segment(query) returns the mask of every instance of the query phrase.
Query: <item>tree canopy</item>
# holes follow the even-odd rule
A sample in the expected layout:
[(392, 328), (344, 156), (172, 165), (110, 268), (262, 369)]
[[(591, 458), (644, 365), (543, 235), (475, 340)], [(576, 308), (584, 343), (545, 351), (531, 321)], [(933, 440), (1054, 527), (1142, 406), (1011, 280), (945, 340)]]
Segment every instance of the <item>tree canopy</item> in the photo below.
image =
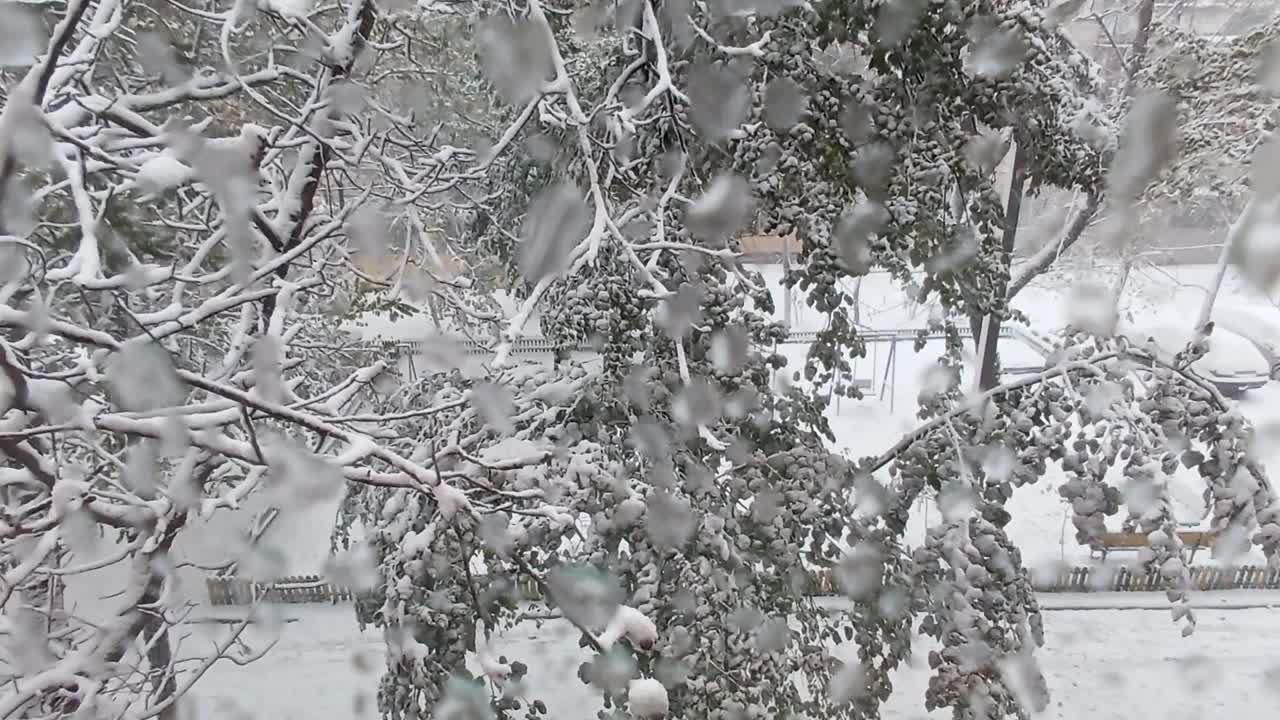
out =
[[(528, 0), (385, 7), (370, 0), (335, 5), (275, 0), (204, 5), (130, 0), (72, 0), (57, 8), (4, 10), (48, 36), (7, 50), (10, 84), (0, 120), (0, 247), (4, 254), (0, 396), (0, 564), (5, 621), (22, 639), (0, 716), (165, 716), (213, 662), (252, 659), (237, 643), (253, 614), (188, 667), (169, 632), (191, 600), (179, 590), (175, 544), (198, 519), (231, 514), (259, 494), (284, 513), (342, 494), (333, 571), (359, 586), (358, 621), (386, 629), (388, 660), (377, 703), (385, 718), (542, 716), (546, 690), (521, 683), (529, 658), (506, 657), (490, 637), (523, 616), (523, 588), (535, 586), (594, 651), (578, 676), (599, 691), (599, 711), (645, 718), (875, 717), (921, 634), (937, 641), (925, 707), (951, 707), (956, 718), (1026, 717), (1049, 702), (1034, 656), (1044, 634), (1029, 570), (1004, 529), (1013, 492), (1035, 482), (1058, 482), (1081, 543), (1098, 545), (1108, 515), (1149, 536), (1141, 561), (1166, 579), (1175, 619), (1191, 632), (1190, 577), (1167, 486), (1180, 464), (1202, 476), (1222, 555), (1256, 543), (1273, 559), (1280, 544), (1280, 510), (1241, 413), (1190, 368), (1202, 342), (1168, 360), (1115, 336), (1104, 321), (1070, 330), (1042, 372), (974, 394), (960, 387), (960, 318), (1008, 315), (1004, 206), (993, 172), (1012, 144), (1025, 154), (1028, 187), (1097, 188), (1124, 175), (1144, 193), (1154, 173), (1127, 155), (1095, 101), (1097, 70), (1059, 31), (1075, 5), (1005, 0), (819, 0), (815, 2), (635, 0), (607, 6)], [(864, 351), (841, 281), (874, 267), (887, 269), (919, 299), (938, 298), (949, 348), (919, 407), (919, 426), (894, 445), (846, 456), (831, 450), (830, 390), (856, 395), (849, 362)], [(827, 323), (801, 369), (790, 369), (775, 345), (786, 335), (762, 275), (741, 261), (738, 234), (756, 221), (804, 242), (804, 262), (787, 279)], [(343, 323), (363, 313), (422, 313), (429, 370), (409, 375), (385, 349), (352, 342)], [(45, 600), (49, 586), (106, 565), (126, 567), (130, 582), (102, 622)], [(944, 515), (918, 548), (903, 541), (908, 514), (922, 495), (933, 494)], [(241, 574), (263, 573), (272, 548), (254, 536), (226, 554)], [(534, 327), (560, 351), (551, 363), (514, 352)], [(811, 597), (816, 573), (831, 572), (846, 602), (833, 608)], [(101, 531), (117, 538), (106, 560), (83, 561), (81, 539)], [(832, 644), (852, 640), (857, 660), (833, 661)]]

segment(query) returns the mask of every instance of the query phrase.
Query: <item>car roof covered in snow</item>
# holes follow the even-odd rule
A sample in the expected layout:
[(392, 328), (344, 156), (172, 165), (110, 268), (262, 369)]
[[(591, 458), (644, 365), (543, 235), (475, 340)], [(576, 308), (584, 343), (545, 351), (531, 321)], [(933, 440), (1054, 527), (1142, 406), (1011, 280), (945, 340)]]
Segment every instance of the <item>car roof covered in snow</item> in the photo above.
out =
[[(1265, 358), (1252, 342), (1227, 328), (1217, 325), (1208, 339), (1208, 350), (1205, 356), (1195, 364), (1199, 370), (1222, 375), (1238, 375), (1242, 373), (1257, 373), (1265, 376), (1268, 371), (1268, 364)], [(1182, 351), (1193, 338), (1195, 330), (1189, 324), (1166, 322), (1149, 324), (1126, 324), (1119, 328), (1120, 333), (1139, 346), (1144, 346), (1150, 339), (1154, 340), (1160, 350), (1170, 356)]]

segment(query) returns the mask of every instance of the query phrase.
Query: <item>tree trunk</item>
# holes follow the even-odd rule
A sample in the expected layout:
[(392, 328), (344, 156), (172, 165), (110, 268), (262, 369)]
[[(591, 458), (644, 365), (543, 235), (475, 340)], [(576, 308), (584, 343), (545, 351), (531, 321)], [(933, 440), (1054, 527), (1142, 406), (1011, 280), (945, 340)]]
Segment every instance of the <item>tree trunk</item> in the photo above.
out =
[(1124, 90), (1124, 98), (1132, 98), (1136, 89), (1138, 72), (1146, 56), (1150, 38), (1150, 31), (1153, 18), (1154, 6), (1154, 0), (1142, 0), (1136, 11), (1136, 23), (1135, 34), (1133, 39), (1131, 57), (1126, 72), (1126, 84)]
[(1212, 310), (1230, 262), (1230, 256), (1233, 246), (1252, 223), (1256, 201), (1250, 200), (1246, 206), (1229, 229), (1219, 256), (1214, 276), (1200, 310), (1195, 327), (1197, 333), (1201, 333), (1211, 319)]
[[(1057, 248), (1047, 247), (1027, 261), (1012, 280), (1006, 296), (1010, 299), (1033, 279), (1052, 265), (1060, 254), (1067, 251), (1081, 236), (1102, 205), (1104, 197), (1099, 189), (1089, 195), (1085, 205), (1071, 220)], [(1130, 56), (1125, 67), (1125, 83), (1122, 97), (1127, 100), (1133, 96), (1137, 87), (1137, 76), (1145, 61), (1150, 39), (1150, 31), (1153, 19), (1154, 0), (1143, 0), (1136, 9), (1135, 30)]]
[(856, 279), (853, 294), (853, 307), (854, 317), (853, 319), (855, 327), (861, 327), (861, 308), (860, 295), (862, 280), (861, 276)]
[[(1013, 277), (1006, 291), (1006, 299), (1010, 299), (1036, 276), (1045, 270), (1064, 252), (1079, 239), (1103, 203), (1102, 191), (1095, 191), (1089, 195), (1086, 205), (1073, 217), (1057, 250), (1049, 249), (1034, 256), (1023, 270)], [(1130, 58), (1125, 68), (1126, 78), (1123, 94), (1124, 99), (1132, 98), (1136, 90), (1138, 73), (1146, 59), (1154, 10), (1154, 0), (1142, 0), (1136, 9), (1135, 30)], [(993, 387), (998, 376), (998, 360), (993, 350), (999, 334), (999, 321), (990, 323), (986, 347), (978, 349), (981, 369), (979, 376), (980, 388)], [(1116, 284), (1117, 299), (1128, 277), (1130, 266), (1127, 258)], [(980, 342), (983, 318), (970, 318), (971, 326), (974, 331), (975, 343)], [(1006, 248), (1011, 253), (1010, 226), (1016, 236), (1016, 219), (1011, 223), (1006, 219)], [(1014, 205), (1015, 188), (1011, 186), (1009, 201), (1011, 213)], [(1021, 186), (1016, 189), (1020, 201)], [(990, 354), (990, 361), (982, 360)], [(1019, 159), (1015, 155), (1015, 165)]]
[(1016, 274), (1012, 274), (1005, 299), (1011, 300), (1036, 277), (1048, 269), (1082, 237), (1102, 204), (1102, 191), (1091, 192), (1087, 197), (1084, 206), (1080, 208), (1071, 216), (1066, 228), (1057, 243), (1048, 243), (1020, 265)]
[[(970, 317), (970, 326), (973, 332), (976, 351), (978, 389), (984, 391), (994, 387), (999, 383), (998, 343), (1001, 325), (1000, 319), (995, 316), (974, 315)], [(1027, 157), (1026, 143), (1018, 142), (1015, 135), (1016, 146), (1013, 163), (1011, 180), (1005, 215), (1005, 225), (1001, 249), (1004, 263), (1010, 267), (1015, 245), (1026, 181)], [(997, 288), (997, 296), (1005, 296), (1008, 285), (1007, 281)]]
[(1133, 260), (1132, 255), (1125, 255), (1122, 260), (1120, 269), (1111, 293), (1114, 302), (1118, 304), (1121, 298), (1132, 268)]

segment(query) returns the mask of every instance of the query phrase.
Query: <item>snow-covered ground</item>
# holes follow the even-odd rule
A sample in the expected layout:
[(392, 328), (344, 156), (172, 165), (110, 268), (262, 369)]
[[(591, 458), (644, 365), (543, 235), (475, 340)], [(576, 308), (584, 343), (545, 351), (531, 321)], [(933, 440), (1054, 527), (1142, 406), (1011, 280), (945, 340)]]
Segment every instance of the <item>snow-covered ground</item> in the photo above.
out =
[[(1280, 705), (1280, 659), (1263, 640), (1280, 632), (1280, 609), (1200, 609), (1197, 633), (1182, 639), (1165, 606), (1157, 609), (1048, 610), (1046, 617), (1046, 644), (1038, 656), (1052, 694), (1051, 707), (1037, 718), (1044, 720), (1128, 720), (1152, 716), (1168, 720), (1270, 720)], [(242, 668), (227, 662), (215, 665), (196, 687), (196, 703), (200, 717), (233, 718), (232, 707), (272, 720), (320, 720), (376, 717), (375, 694), (383, 660), (382, 638), (377, 631), (359, 632), (350, 607), (298, 606), (286, 608), (285, 614), (298, 621), (285, 624), (279, 644), (261, 660)], [(596, 693), (577, 679), (576, 668), (586, 657), (568, 623), (552, 620), (538, 628), (530, 621), (515, 627), (493, 642), (494, 651), (530, 666), (529, 684), (547, 704), (553, 720), (590, 720), (600, 705)], [(882, 716), (888, 720), (950, 717), (945, 711), (926, 713), (922, 702), (929, 675), (925, 658), (929, 647), (920, 642), (913, 664), (895, 673), (895, 691)], [(1069, 608), (1071, 600), (1086, 604), (1105, 597), (1056, 595), (1051, 600)], [(1256, 593), (1216, 593), (1224, 598), (1257, 599)]]

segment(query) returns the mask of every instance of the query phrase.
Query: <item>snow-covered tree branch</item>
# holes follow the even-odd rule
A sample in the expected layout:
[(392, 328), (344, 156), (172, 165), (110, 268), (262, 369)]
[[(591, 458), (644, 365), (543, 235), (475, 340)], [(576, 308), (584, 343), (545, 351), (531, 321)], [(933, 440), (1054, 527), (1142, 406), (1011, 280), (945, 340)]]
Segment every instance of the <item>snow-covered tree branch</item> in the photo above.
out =
[[(542, 0), (414, 8), (271, 1), (205, 5), (131, 0), (71, 0), (34, 24), (48, 35), (15, 52), (0, 127), (0, 327), (0, 590), (8, 645), (0, 717), (173, 717), (187, 691), (217, 662), (249, 662), (266, 650), (242, 640), (261, 608), (196, 651), (175, 636), (196, 603), (177, 581), (178, 545), (197, 522), (240, 512), (257, 497), (284, 513), (342, 494), (336, 541), (358, 559), (336, 569), (360, 585), (359, 620), (387, 631), (387, 662), (378, 704), (386, 718), (545, 716), (544, 689), (523, 684), (529, 661), (506, 652), (497, 633), (522, 616), (522, 587), (538, 586), (592, 650), (578, 672), (601, 702), (637, 717), (876, 717), (919, 633), (938, 640), (927, 707), (952, 707), (957, 717), (1022, 717), (1047, 702), (1034, 661), (1043, 622), (1018, 548), (1003, 530), (1012, 493), (1060, 469), (1081, 542), (1097, 543), (1103, 519), (1122, 510), (1152, 541), (1142, 561), (1167, 577), (1176, 617), (1192, 628), (1187, 570), (1165, 486), (1179, 461), (1204, 478), (1217, 530), (1249, 536), (1273, 558), (1280, 541), (1280, 514), (1241, 415), (1186, 367), (1200, 346), (1169, 360), (1111, 337), (1103, 323), (1066, 337), (1042, 374), (968, 398), (953, 381), (960, 354), (956, 318), (1008, 312), (1009, 259), (992, 174), (1010, 136), (1027, 149), (1028, 186), (1100, 187), (1107, 149), (1090, 143), (1092, 70), (1038, 4), (998, 0), (738, 4), (639, 0), (610, 9)], [(855, 396), (849, 362), (864, 350), (839, 281), (877, 265), (941, 304), (948, 351), (920, 405), (921, 426), (894, 446), (847, 457), (832, 451), (828, 388)], [(775, 344), (785, 336), (763, 276), (742, 263), (738, 235), (758, 214), (771, 229), (799, 234), (806, 261), (791, 277), (827, 325), (790, 384)], [(420, 320), (432, 367), (409, 375), (386, 350), (349, 341), (347, 320), (384, 313)], [(59, 601), (62, 585), (109, 565), (128, 572), (126, 587), (92, 618)], [(922, 547), (907, 547), (906, 515), (928, 487), (945, 511)], [(226, 549), (219, 565), (251, 576), (272, 564), (260, 532)], [(815, 572), (831, 570), (848, 602), (833, 611), (811, 597)], [(559, 349), (552, 364), (520, 355), (520, 339), (535, 327)], [(857, 661), (833, 663), (829, 649), (842, 638), (858, 643)], [(115, 541), (92, 557), (84, 542), (103, 533)]]

